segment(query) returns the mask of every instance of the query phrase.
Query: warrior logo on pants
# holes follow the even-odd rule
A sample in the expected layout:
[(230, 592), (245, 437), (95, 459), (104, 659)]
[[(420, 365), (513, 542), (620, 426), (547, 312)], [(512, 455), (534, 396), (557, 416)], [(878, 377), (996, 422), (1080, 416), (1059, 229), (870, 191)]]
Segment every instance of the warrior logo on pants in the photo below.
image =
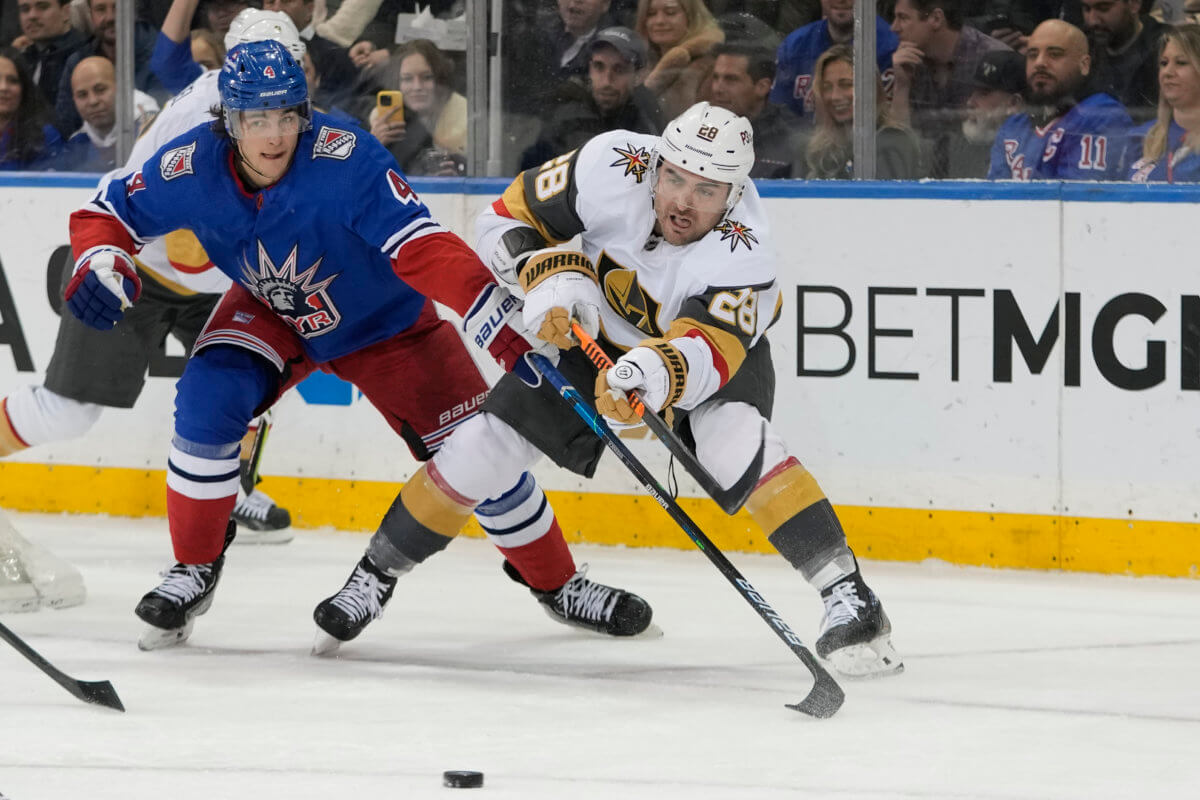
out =
[(313, 282), (323, 258), (319, 258), (307, 269), (297, 274), (298, 245), (294, 245), (281, 265), (276, 267), (262, 242), (258, 241), (258, 269), (247, 263), (243, 264), (242, 283), (278, 315), (292, 326), (298, 334), (307, 338), (319, 336), (335, 329), (340, 322), (341, 316), (326, 289), (340, 273), (333, 275), (318, 282)]

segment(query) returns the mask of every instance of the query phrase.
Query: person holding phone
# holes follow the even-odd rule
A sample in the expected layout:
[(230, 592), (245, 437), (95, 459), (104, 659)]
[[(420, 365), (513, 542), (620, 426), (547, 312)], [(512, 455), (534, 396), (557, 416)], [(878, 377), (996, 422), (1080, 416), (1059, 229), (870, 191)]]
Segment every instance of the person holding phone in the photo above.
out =
[(452, 176), (462, 174), (465, 168), (467, 100), (451, 87), (453, 65), (430, 40), (419, 39), (402, 44), (391, 57), (387, 66), (381, 73), (382, 84), (400, 89), (380, 92), (369, 118), (370, 132), (389, 149), (407, 174)]

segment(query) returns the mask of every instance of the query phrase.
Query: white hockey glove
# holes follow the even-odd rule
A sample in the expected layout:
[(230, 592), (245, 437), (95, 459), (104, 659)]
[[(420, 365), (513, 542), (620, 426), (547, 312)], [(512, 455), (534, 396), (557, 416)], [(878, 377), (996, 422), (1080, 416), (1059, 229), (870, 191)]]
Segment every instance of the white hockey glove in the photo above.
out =
[(526, 295), (523, 316), (526, 330), (533, 332), (541, 339), (565, 350), (579, 344), (571, 334), (571, 319), (577, 320), (592, 337), (598, 335), (600, 306), (605, 302), (599, 286), (595, 269), (590, 260), (583, 253), (561, 250), (543, 250), (531, 255), (520, 268), (519, 282)]
[(520, 379), (530, 386), (540, 386), (541, 376), (526, 357), (531, 352), (540, 352), (557, 365), (558, 351), (526, 332), (521, 320), (522, 302), (505, 287), (493, 283), (484, 288), (464, 317), (463, 326), (465, 332), (478, 347), (485, 350), (508, 372), (515, 372)]
[(114, 247), (98, 246), (88, 250), (77, 260), (72, 278), (64, 290), (64, 300), (74, 316), (91, 327), (101, 330), (110, 330), (123, 318), (125, 309), (139, 298), (142, 287), (132, 260), (124, 251)]
[(678, 402), (686, 390), (688, 365), (685, 357), (673, 344), (663, 340), (649, 340), (619, 358), (611, 368), (598, 374), (596, 384), (596, 408), (604, 415), (624, 425), (636, 424), (640, 419), (628, 397), (628, 392), (636, 392), (650, 413), (656, 413)]

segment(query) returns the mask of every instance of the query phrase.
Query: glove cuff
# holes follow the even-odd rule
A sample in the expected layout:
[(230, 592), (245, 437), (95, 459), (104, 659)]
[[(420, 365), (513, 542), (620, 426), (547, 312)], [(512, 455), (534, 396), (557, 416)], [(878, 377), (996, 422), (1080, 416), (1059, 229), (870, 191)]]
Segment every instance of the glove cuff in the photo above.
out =
[(575, 272), (585, 275), (598, 285), (598, 277), (594, 266), (589, 258), (582, 253), (574, 251), (546, 250), (532, 254), (518, 270), (518, 282), (522, 289), (526, 293), (551, 276), (567, 272)]
[(663, 409), (675, 405), (683, 398), (687, 388), (688, 363), (682, 352), (668, 340), (660, 339), (650, 339), (642, 342), (640, 346), (653, 351), (665, 364), (668, 377), (668, 386), (667, 397)]

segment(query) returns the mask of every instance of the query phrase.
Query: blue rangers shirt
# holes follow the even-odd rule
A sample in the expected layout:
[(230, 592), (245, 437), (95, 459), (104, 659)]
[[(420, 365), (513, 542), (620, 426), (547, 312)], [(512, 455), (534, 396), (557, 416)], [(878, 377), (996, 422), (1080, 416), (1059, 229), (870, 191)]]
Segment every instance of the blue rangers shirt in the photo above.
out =
[(1143, 152), (1144, 139), (1155, 122), (1151, 121), (1140, 126), (1131, 132), (1128, 162), (1132, 161), (1127, 178), (1134, 182), (1200, 182), (1200, 152), (1184, 144), (1185, 129), (1172, 120), (1169, 127), (1165, 150), (1162, 156), (1156, 160), (1147, 159)]
[(1086, 98), (1060, 116), (1038, 127), (1027, 113), (1013, 115), (1004, 122), (997, 134), (992, 149), (988, 179), (1100, 181), (1120, 179), (1123, 149), (1132, 121), (1123, 105), (1107, 94), (1097, 93)]
[(140, 169), (107, 175), (94, 198), (71, 216), (71, 239), (76, 258), (94, 246), (111, 244), (132, 253), (150, 240), (184, 227), (193, 231), (214, 264), (293, 328), (313, 361), (326, 362), (391, 337), (413, 324), (429, 296), (463, 314), (493, 277), (463, 241), (437, 223), (407, 183), (391, 155), (375, 139), (324, 114), (314, 112), (312, 128), (299, 136), (293, 163), (277, 184), (258, 190), (245, 186), (235, 172), (231, 141), (214, 133), (205, 123), (164, 144)]
[[(769, 102), (786, 106), (802, 117), (813, 114), (815, 104), (813, 74), (815, 65), (820, 55), (835, 44), (830, 36), (827, 19), (822, 19), (795, 30), (782, 42), (777, 52), (776, 76), (769, 95)], [(892, 75), (892, 56), (898, 46), (899, 40), (885, 21), (876, 17), (876, 30), (877, 65), (886, 89), (890, 90)]]

